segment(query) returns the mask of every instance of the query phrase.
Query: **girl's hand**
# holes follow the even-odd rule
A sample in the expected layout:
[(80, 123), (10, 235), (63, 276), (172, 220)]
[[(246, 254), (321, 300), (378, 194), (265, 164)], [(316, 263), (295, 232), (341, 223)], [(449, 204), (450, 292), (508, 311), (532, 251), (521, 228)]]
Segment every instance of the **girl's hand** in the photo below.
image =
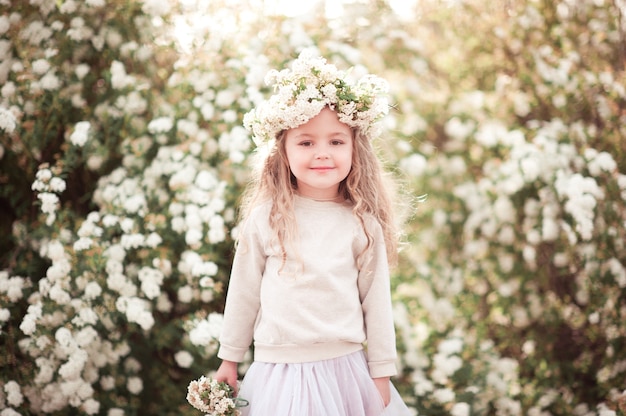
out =
[(383, 401), (385, 408), (390, 402), (390, 377), (382, 377), (378, 378), (372, 378), (380, 394)]
[(221, 364), (213, 378), (219, 382), (225, 382), (233, 388), (234, 394), (236, 396), (238, 392), (238, 387), (237, 382), (238, 378), (237, 365), (239, 365), (235, 362), (224, 360)]

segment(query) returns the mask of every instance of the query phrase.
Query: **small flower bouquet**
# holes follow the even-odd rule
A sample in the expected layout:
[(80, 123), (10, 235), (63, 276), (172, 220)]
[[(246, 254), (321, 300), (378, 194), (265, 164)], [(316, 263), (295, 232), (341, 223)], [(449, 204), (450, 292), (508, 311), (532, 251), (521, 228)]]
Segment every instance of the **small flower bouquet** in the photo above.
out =
[(233, 390), (226, 382), (219, 382), (213, 379), (202, 376), (197, 380), (191, 381), (188, 387), (187, 401), (195, 408), (203, 412), (208, 416), (238, 416), (242, 414), (237, 408), (248, 406), (248, 402), (243, 399), (233, 397)]

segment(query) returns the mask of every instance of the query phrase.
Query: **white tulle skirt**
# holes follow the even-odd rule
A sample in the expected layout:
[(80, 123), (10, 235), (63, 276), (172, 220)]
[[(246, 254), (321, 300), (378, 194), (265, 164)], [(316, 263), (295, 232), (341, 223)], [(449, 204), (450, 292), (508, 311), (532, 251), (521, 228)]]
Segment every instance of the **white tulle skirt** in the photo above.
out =
[(396, 389), (391, 385), (391, 403), (385, 408), (381, 397), (369, 373), (364, 352), (359, 351), (345, 356), (329, 360), (305, 363), (290, 364), (254, 362), (248, 370), (242, 382), (238, 397), (248, 400), (249, 405), (240, 409), (243, 416), (410, 416), (414, 415), (404, 403)]

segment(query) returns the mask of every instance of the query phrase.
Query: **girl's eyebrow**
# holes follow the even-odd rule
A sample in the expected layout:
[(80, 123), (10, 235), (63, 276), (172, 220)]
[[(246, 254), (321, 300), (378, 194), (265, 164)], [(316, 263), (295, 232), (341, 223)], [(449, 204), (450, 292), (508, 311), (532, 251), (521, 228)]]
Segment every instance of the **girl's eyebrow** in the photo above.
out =
[(294, 136), (293, 137), (297, 139), (302, 138), (309, 138), (314, 137), (314, 135), (307, 133), (299, 133)]
[[(307, 133), (302, 132), (304, 133), (299, 133), (292, 137), (297, 138), (312, 138), (319, 137), (315, 134)], [(346, 137), (350, 137), (350, 134), (341, 131), (337, 131), (337, 132), (330, 133), (328, 136), (332, 137), (341, 136)]]
[(331, 136), (341, 136), (350, 137), (351, 135), (345, 132), (339, 131), (331, 134)]

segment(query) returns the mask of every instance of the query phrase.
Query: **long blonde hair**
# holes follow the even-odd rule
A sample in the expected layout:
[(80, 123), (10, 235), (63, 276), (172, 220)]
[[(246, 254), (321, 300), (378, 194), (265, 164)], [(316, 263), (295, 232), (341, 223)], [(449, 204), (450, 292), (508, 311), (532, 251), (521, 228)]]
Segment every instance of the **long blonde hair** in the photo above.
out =
[[(372, 245), (373, 239), (365, 224), (365, 217), (370, 214), (377, 220), (382, 228), (389, 265), (396, 265), (398, 257), (398, 235), (394, 212), (394, 189), (392, 182), (385, 171), (371, 143), (370, 138), (358, 129), (353, 129), (353, 144), (352, 167), (347, 177), (340, 183), (339, 194), (352, 203), (353, 214), (358, 218), (366, 234), (368, 243), (366, 250)], [(293, 240), (297, 229), (293, 213), (294, 195), (297, 189), (296, 180), (290, 170), (285, 147), (286, 130), (277, 135), (275, 145), (271, 148), (260, 169), (254, 170), (250, 182), (243, 195), (240, 207), (240, 220), (244, 221), (257, 204), (272, 200), (269, 221), (282, 250), (283, 262), (286, 258), (286, 245)]]

